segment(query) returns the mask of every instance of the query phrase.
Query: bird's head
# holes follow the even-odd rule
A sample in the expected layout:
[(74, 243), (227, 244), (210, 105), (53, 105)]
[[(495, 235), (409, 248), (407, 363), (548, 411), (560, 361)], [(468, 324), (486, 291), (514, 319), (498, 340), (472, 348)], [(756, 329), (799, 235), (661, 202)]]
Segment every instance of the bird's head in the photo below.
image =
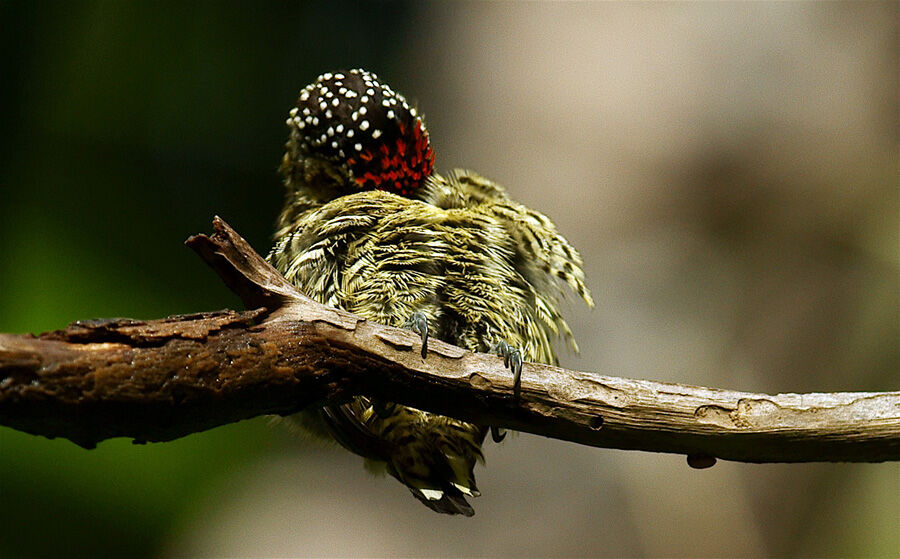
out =
[(289, 188), (322, 201), (358, 191), (376, 189), (411, 197), (433, 171), (434, 156), (423, 120), (401, 95), (379, 80), (376, 74), (360, 69), (325, 74), (303, 89), (286, 122), (290, 131), (287, 149), (281, 168)]

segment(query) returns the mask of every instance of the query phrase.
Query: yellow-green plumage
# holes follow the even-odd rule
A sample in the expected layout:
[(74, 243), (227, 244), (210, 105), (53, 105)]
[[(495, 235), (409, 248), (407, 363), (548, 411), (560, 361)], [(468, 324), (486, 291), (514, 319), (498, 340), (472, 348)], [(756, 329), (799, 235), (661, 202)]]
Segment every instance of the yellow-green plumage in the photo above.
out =
[[(569, 328), (557, 308), (566, 283), (591, 306), (579, 256), (547, 217), (510, 200), (502, 187), (474, 173), (456, 170), (443, 177), (433, 173), (413, 192), (403, 196), (379, 190), (354, 190), (354, 176), (338, 163), (317, 157), (313, 150), (299, 148), (293, 133), (282, 168), (288, 192), (269, 259), (287, 278), (310, 297), (381, 323), (401, 327), (414, 312), (425, 313), (431, 336), (476, 352), (491, 351), (501, 340), (519, 349), (525, 361), (556, 362), (552, 341), (560, 336), (576, 347)], [(488, 428), (402, 406), (377, 402), (361, 396), (343, 406), (323, 408), (318, 417), (340, 443), (370, 460), (386, 462), (388, 472), (408, 486), (418, 499), (438, 512), (473, 514), (463, 495), (478, 495), (473, 473)], [(328, 199), (328, 177), (333, 177), (332, 199)]]

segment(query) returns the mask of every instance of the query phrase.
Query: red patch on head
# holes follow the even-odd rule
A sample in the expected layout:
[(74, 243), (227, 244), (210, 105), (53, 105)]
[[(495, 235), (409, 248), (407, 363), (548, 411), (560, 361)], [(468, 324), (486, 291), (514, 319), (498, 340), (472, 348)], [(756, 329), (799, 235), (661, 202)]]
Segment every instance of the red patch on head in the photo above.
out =
[(434, 154), (429, 142), (428, 137), (421, 120), (416, 117), (415, 124), (410, 129), (411, 134), (407, 134), (404, 126), (399, 127), (400, 134), (392, 144), (384, 143), (376, 147), (370, 147), (359, 154), (359, 160), (351, 158), (348, 162), (358, 184), (365, 189), (379, 189), (406, 196), (416, 191), (433, 171), (434, 163)]

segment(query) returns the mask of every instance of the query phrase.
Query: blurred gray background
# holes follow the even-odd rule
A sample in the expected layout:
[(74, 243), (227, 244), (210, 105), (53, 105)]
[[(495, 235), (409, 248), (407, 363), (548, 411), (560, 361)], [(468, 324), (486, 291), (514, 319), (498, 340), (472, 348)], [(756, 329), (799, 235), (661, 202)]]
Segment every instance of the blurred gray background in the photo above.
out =
[[(549, 215), (583, 255), (597, 307), (591, 313), (574, 304), (569, 315), (583, 354), (563, 355), (563, 366), (615, 375), (764, 392), (883, 390), (900, 388), (898, 273), (900, 266), (898, 3), (675, 4), (100, 2), (0, 2), (0, 118), (0, 332), (55, 330), (76, 319), (122, 316), (145, 318), (239, 306), (239, 302), (181, 242), (220, 214), (264, 254), (282, 195), (276, 171), (285, 137), (284, 118), (300, 89), (324, 71), (365, 66), (410, 98), (426, 116), (440, 170), (470, 167), (506, 186), (515, 198)], [(899, 465), (752, 465), (721, 462), (708, 471), (691, 470), (682, 456), (599, 450), (524, 434), (487, 448), (473, 520), (429, 513), (392, 479), (369, 477), (358, 458), (336, 447), (312, 446), (259, 418), (167, 443), (138, 446), (116, 439), (90, 451), (0, 428), (0, 557), (374, 556), (893, 557), (900, 555)]]

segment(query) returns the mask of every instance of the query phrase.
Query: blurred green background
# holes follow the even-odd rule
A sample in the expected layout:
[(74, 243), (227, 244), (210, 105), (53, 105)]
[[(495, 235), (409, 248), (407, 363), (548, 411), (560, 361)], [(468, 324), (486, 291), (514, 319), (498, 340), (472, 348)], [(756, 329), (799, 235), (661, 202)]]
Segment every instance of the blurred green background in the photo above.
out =
[[(767, 392), (898, 389), (899, 206), (898, 201), (898, 4), (552, 4), (289, 2), (0, 2), (0, 193), (0, 332), (50, 331), (78, 319), (123, 316), (145, 318), (239, 306), (239, 302), (182, 242), (221, 215), (264, 254), (282, 195), (276, 171), (285, 137), (284, 118), (300, 89), (324, 71), (355, 67), (372, 69), (425, 112), (441, 170), (466, 165), (506, 185), (514, 197), (550, 215), (584, 256), (598, 308), (593, 314), (573, 306), (572, 323), (584, 353), (564, 358), (563, 365), (610, 374)], [(900, 467), (889, 465), (750, 465), (721, 463), (707, 472), (688, 470), (682, 457), (596, 450), (525, 435), (488, 450), (474, 521), (430, 515), (392, 480), (368, 478), (358, 459), (336, 448), (310, 446), (259, 418), (167, 443), (141, 446), (114, 439), (90, 451), (0, 428), (0, 557), (347, 556), (900, 556)]]

